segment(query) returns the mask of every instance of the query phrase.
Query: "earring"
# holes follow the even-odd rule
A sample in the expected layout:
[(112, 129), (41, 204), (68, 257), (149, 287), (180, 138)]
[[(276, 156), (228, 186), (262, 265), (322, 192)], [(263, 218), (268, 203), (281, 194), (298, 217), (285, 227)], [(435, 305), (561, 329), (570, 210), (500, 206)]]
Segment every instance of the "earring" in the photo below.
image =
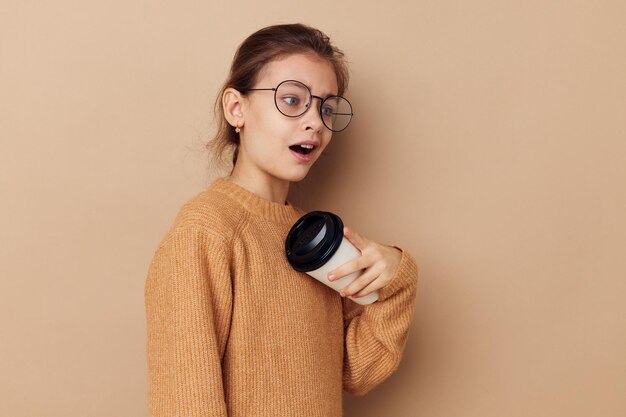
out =
[(241, 131), (239, 126), (238, 125), (235, 129), (236, 134), (237, 133), (241, 133), (239, 132)]

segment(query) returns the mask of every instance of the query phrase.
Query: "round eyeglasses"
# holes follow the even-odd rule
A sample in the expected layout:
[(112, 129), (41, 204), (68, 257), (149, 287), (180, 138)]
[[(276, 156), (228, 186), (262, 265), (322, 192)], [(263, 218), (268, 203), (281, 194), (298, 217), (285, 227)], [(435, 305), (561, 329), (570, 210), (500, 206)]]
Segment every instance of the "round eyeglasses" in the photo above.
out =
[(298, 117), (302, 115), (311, 107), (312, 99), (315, 98), (320, 100), (319, 112), (323, 123), (325, 127), (334, 132), (338, 132), (344, 130), (349, 124), (353, 115), (351, 103), (345, 98), (340, 96), (331, 96), (324, 98), (313, 95), (308, 87), (301, 82), (294, 80), (284, 80), (276, 88), (251, 88), (244, 91), (274, 91), (274, 99), (275, 105), (279, 112), (288, 117)]

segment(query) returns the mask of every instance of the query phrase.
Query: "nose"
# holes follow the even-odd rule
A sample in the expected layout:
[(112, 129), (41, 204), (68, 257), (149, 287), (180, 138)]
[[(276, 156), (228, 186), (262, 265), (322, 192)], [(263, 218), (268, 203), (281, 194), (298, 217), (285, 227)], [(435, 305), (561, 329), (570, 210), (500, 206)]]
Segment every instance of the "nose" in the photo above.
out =
[[(303, 115), (303, 119), (305, 130), (311, 129), (316, 131), (320, 131), (324, 129), (324, 125), (320, 111), (320, 108), (324, 98), (312, 95), (310, 104), (308, 108)], [(319, 102), (315, 101), (316, 98)]]

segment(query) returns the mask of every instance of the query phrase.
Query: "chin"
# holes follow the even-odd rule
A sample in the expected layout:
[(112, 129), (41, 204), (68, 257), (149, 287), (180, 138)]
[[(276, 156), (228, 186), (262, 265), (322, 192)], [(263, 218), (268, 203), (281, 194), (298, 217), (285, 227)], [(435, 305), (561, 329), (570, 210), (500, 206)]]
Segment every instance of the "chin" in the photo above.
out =
[(290, 182), (298, 182), (304, 179), (307, 175), (309, 171), (309, 168), (305, 171), (299, 170), (295, 172), (285, 173), (286, 174), (280, 177)]

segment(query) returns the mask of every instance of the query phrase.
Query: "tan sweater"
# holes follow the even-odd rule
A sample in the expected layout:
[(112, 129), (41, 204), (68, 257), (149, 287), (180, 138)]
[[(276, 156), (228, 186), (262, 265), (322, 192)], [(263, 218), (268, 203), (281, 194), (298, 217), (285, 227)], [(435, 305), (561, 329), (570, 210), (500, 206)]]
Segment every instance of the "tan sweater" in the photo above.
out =
[(182, 207), (171, 228), (157, 249), (149, 268), (145, 290), (148, 333), (149, 403), (150, 415), (156, 417), (342, 417), (342, 389), (358, 395), (364, 394), (389, 376), (399, 365), (414, 309), (417, 275), (415, 262), (405, 251), (393, 280), (380, 291), (380, 301), (368, 306), (360, 306), (307, 275), (291, 269), (284, 254), (284, 240), (292, 224), (304, 213), (295, 207), (265, 200), (229, 181), (218, 179), (205, 191), (192, 198)]

